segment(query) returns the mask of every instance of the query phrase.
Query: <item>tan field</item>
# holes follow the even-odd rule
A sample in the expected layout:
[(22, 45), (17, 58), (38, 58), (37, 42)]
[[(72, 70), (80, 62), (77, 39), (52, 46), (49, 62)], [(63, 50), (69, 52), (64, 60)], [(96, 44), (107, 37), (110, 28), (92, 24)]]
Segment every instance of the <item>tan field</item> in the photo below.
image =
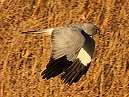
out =
[[(129, 97), (129, 0), (1, 0), (0, 3), (0, 97)], [(90, 68), (86, 75), (85, 75), (76, 83), (70, 86), (64, 85), (60, 79), (60, 75), (52, 79), (48, 80), (42, 80), (41, 73), (45, 68), (49, 60), (50, 54), (51, 45), (50, 36), (41, 34), (22, 34), (23, 31), (36, 30), (53, 27), (65, 25), (73, 23), (80, 23), (82, 22), (91, 22), (101, 29), (100, 35), (93, 36), (96, 42), (96, 47)]]

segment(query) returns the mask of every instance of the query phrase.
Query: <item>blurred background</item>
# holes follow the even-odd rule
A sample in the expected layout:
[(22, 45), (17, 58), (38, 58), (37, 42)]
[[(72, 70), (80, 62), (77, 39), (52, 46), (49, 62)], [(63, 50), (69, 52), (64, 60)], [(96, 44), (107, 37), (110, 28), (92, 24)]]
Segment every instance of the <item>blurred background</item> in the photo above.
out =
[[(129, 97), (129, 0), (1, 0), (0, 3), (0, 97)], [(85, 75), (76, 83), (69, 87), (63, 84), (63, 83), (60, 79), (60, 74), (59, 76), (49, 80), (42, 80), (41, 73), (44, 69), (49, 60), (50, 54), (51, 45), (50, 36), (41, 34), (26, 35), (21, 33), (22, 32), (33, 30), (37, 30), (47, 28), (66, 25), (73, 23), (81, 23), (84, 22), (91, 22), (100, 28), (100, 35), (93, 36), (96, 42), (96, 47), (90, 68), (86, 75)]]

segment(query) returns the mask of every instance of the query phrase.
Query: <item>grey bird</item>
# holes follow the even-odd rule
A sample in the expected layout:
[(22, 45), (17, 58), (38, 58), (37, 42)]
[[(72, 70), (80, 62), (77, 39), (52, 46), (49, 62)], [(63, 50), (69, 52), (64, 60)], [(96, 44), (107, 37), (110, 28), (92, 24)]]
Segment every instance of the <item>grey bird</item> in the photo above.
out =
[(24, 32), (22, 33), (26, 33), (30, 34), (33, 33), (37, 34), (44, 33), (51, 35), (51, 40), (52, 44), (51, 55), (49, 62), (46, 67), (46, 68), (42, 73), (41, 75), (43, 79), (49, 79), (58, 75), (61, 74), (61, 80), (66, 84), (71, 85), (72, 83), (76, 83), (82, 76), (83, 75), (88, 71), (91, 61), (94, 52), (95, 46), (95, 42), (92, 38), (91, 36), (95, 35), (99, 30), (96, 26), (91, 23), (84, 23), (80, 24), (72, 24), (67, 26), (51, 28), (49, 29), (45, 29), (37, 31), (32, 31)]

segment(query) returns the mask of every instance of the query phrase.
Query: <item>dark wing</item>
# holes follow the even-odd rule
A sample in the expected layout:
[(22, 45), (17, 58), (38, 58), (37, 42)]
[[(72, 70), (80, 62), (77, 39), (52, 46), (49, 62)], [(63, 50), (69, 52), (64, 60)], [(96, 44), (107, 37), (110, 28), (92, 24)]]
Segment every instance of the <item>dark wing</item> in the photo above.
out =
[(85, 42), (85, 38), (81, 33), (82, 30), (81, 30), (77, 28), (71, 28), (65, 27), (67, 28), (63, 28), (55, 29), (52, 33), (52, 51), (51, 58), (49, 62), (46, 67), (46, 68), (42, 73), (43, 78), (50, 79), (48, 78), (54, 77), (66, 70), (67, 68), (71, 66), (71, 64), (75, 61), (80, 50), (84, 44)]

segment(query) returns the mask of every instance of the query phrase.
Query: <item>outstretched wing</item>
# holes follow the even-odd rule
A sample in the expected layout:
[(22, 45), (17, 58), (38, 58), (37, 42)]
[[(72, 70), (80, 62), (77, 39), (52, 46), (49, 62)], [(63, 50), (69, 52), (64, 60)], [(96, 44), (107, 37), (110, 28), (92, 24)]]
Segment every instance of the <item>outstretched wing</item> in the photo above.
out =
[(63, 72), (61, 78), (65, 84), (71, 85), (73, 82), (77, 82), (82, 76), (84, 74), (88, 71), (90, 64), (93, 53), (94, 52), (95, 44), (94, 40), (82, 30), (75, 27), (71, 28), (67, 27), (66, 28), (62, 28), (56, 29), (52, 32), (52, 50), (51, 59), (47, 65), (45, 70), (41, 74), (43, 78), (50, 79), (48, 78), (54, 77), (58, 75)]
[[(77, 57), (80, 50), (84, 44), (85, 42), (85, 38), (81, 33), (82, 30), (74, 27), (73, 28), (65, 27), (66, 28), (62, 28), (54, 29), (54, 31), (52, 33), (52, 51), (51, 58), (49, 62), (46, 67), (46, 69), (41, 73), (43, 74), (41, 74), (43, 78), (50, 79), (48, 78), (54, 77), (66, 70), (74, 63), (77, 64), (73, 61), (75, 61)], [(78, 63), (77, 65), (80, 67)]]

